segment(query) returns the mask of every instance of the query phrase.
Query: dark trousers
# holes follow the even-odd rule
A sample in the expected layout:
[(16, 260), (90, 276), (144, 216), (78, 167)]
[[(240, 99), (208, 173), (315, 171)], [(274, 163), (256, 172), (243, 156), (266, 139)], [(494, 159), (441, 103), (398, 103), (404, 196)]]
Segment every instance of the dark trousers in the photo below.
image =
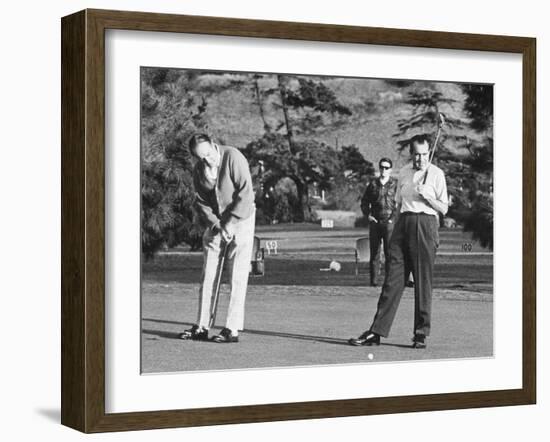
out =
[(399, 216), (394, 228), (389, 247), (389, 268), (379, 300), (376, 314), (370, 330), (384, 337), (388, 336), (410, 271), (412, 271), (415, 282), (414, 290), (415, 296), (414, 333), (428, 336), (430, 332), (433, 271), (436, 251), (439, 244), (438, 229), (438, 221), (436, 216), (426, 214), (404, 213)]
[(370, 278), (371, 284), (376, 284), (380, 271), (380, 265), (381, 245), (383, 242), (383, 247), (385, 258), (385, 275), (387, 275), (389, 271), (389, 243), (394, 225), (393, 223), (385, 222), (370, 222), (369, 227), (370, 262), (369, 264), (370, 272)]

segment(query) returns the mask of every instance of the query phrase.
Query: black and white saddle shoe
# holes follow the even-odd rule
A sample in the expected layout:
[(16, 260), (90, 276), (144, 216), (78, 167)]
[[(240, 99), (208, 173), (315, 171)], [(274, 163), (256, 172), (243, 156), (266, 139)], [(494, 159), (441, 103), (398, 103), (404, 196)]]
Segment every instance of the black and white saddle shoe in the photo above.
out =
[(208, 340), (208, 330), (197, 325), (193, 325), (191, 328), (178, 335), (178, 338), (184, 340), (193, 340), (204, 341)]
[(380, 335), (377, 334), (368, 330), (367, 330), (357, 338), (352, 338), (348, 340), (348, 344), (355, 346), (371, 346), (376, 345), (376, 346), (380, 345)]
[(425, 335), (419, 334), (415, 334), (415, 335), (412, 340), (413, 342), (412, 347), (418, 349), (424, 349), (427, 347)]
[(231, 330), (227, 328), (223, 328), (219, 334), (214, 336), (212, 339), (213, 342), (220, 343), (234, 343), (239, 342), (239, 338), (238, 335), (234, 335)]

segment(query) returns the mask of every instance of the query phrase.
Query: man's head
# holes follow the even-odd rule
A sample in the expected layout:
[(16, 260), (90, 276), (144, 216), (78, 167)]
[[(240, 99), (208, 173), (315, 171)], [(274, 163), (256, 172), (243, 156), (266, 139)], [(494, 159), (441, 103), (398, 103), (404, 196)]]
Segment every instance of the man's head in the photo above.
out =
[(213, 142), (212, 141), (211, 137), (203, 133), (198, 133), (191, 137), (188, 144), (190, 153), (198, 160), (210, 167), (215, 167), (219, 166), (220, 159), (220, 155)]
[(415, 169), (420, 170), (425, 170), (429, 163), (429, 155), (430, 149), (428, 140), (426, 136), (414, 136), (411, 140), (409, 147), (412, 161)]
[(380, 159), (379, 163), (380, 177), (382, 178), (386, 178), (390, 176), (391, 175), (392, 167), (392, 163), (391, 159), (385, 157)]

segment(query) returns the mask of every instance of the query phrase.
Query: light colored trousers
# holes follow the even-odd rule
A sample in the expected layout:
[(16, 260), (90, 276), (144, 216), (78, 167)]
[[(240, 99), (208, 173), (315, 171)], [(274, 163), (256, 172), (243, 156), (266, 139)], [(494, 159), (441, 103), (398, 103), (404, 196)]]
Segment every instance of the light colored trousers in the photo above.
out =
[[(230, 271), (230, 283), (231, 287), (229, 305), (225, 327), (235, 332), (244, 328), (244, 311), (249, 272), (252, 254), (255, 224), (255, 212), (249, 218), (236, 223), (234, 237), (227, 247), (226, 261), (227, 267)], [(212, 296), (216, 288), (215, 283), (218, 271), (222, 271), (219, 266), (222, 241), (221, 234), (214, 234), (209, 227), (203, 235), (203, 242), (204, 256), (202, 278), (199, 297), (198, 325), (208, 329)]]

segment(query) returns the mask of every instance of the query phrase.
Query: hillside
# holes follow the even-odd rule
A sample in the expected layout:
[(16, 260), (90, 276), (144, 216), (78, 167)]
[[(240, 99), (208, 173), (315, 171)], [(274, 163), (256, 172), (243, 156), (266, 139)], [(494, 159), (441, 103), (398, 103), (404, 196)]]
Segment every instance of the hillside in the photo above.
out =
[[(392, 136), (397, 130), (397, 119), (410, 109), (402, 102), (410, 89), (419, 86), (418, 82), (412, 85), (401, 87), (393, 86), (379, 79), (343, 78), (331, 78), (309, 77), (316, 80), (321, 80), (333, 91), (340, 102), (351, 109), (353, 114), (337, 129), (324, 129), (315, 134), (315, 138), (334, 146), (355, 144), (367, 160), (376, 164), (379, 158), (385, 156), (391, 158), (397, 167), (403, 165), (408, 159), (407, 155), (401, 155), (397, 150), (396, 139)], [(217, 91), (208, 95), (206, 115), (210, 131), (222, 142), (242, 148), (251, 141), (263, 135), (263, 125), (255, 95), (251, 88), (233, 88), (230, 83), (250, 76), (237, 74), (215, 75), (206, 74), (201, 76), (200, 87)], [(454, 109), (449, 107), (444, 110), (447, 115), (461, 116), (464, 97), (458, 85), (454, 83), (435, 83), (436, 87), (447, 97), (457, 100)], [(266, 100), (264, 107), (267, 121), (275, 127), (283, 118), (275, 95)], [(273, 75), (259, 81), (260, 89), (264, 91), (277, 86)]]
[[(408, 153), (399, 154), (398, 145), (406, 151), (406, 142), (415, 134), (434, 134), (440, 114), (445, 114), (445, 123), (439, 139), (436, 163), (445, 169), (448, 190), (454, 202), (448, 215), (475, 233), (482, 244), (492, 246), (493, 91), (491, 86), (426, 81), (344, 78), (153, 68), (142, 68), (142, 148), (144, 152), (144, 183), (142, 192), (146, 216), (145, 245), (151, 253), (164, 243), (179, 242), (195, 238), (193, 214), (189, 209), (193, 195), (189, 175), (192, 164), (189, 150), (183, 149), (192, 133), (207, 131), (219, 142), (247, 149), (246, 153), (263, 183), (270, 181), (269, 198), (261, 212), (262, 222), (299, 222), (311, 219), (310, 184), (315, 183), (327, 191), (326, 208), (356, 211), (365, 184), (381, 156), (394, 159), (394, 175), (408, 160)], [(292, 180), (294, 192), (286, 192), (277, 187), (287, 178)]]

